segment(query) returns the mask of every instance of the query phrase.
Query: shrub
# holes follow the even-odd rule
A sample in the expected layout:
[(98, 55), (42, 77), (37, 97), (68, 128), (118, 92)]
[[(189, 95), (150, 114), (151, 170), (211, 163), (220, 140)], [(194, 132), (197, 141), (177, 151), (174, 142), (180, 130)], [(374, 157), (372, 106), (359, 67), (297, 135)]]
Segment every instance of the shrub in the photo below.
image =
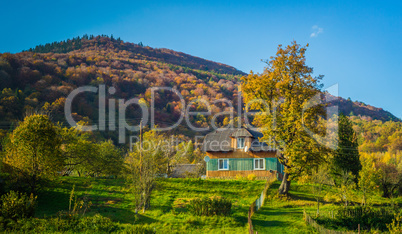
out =
[(10, 192), (1, 196), (0, 203), (0, 215), (5, 219), (9, 219), (16, 220), (20, 219), (27, 218), (34, 216), (36, 203), (36, 199), (37, 197), (32, 194), (28, 197), (28, 195), (24, 193), (14, 192), (16, 191), (10, 191)]
[(254, 181), (256, 179), (256, 175), (254, 174), (249, 174), (247, 177), (248, 180)]
[(106, 232), (110, 233), (111, 232), (116, 228), (115, 224), (113, 224), (112, 220), (106, 217), (104, 217), (99, 214), (96, 214), (92, 217), (84, 217), (79, 220), (80, 221), (78, 227), (78, 229), (83, 231), (90, 230), (98, 233), (101, 232)]
[(317, 222), (324, 225), (328, 228), (337, 228), (342, 227), (346, 228), (350, 230), (355, 230), (360, 223), (362, 230), (373, 230), (377, 229), (383, 231), (387, 231), (387, 224), (391, 223), (394, 217), (394, 210), (389, 208), (387, 209), (383, 208), (379, 208), (356, 206), (350, 207), (342, 207), (337, 209), (336, 214), (334, 219), (330, 218), (318, 218)]
[(400, 214), (395, 214), (395, 218), (392, 221), (392, 223), (386, 225), (388, 229), (388, 231), (392, 234), (402, 233), (402, 212), (398, 213)]
[(386, 224), (391, 223), (394, 216), (394, 212), (392, 209), (388, 209), (382, 208), (376, 209), (369, 207), (355, 206), (357, 207), (349, 207), (339, 208), (337, 211), (337, 219), (349, 228), (351, 229), (355, 228), (359, 223), (363, 228), (367, 230), (372, 229), (378, 229), (384, 231), (386, 230)]
[[(71, 233), (110, 233), (118, 230), (118, 226), (112, 222), (112, 220), (106, 217), (96, 214), (93, 216), (82, 217), (81, 215), (72, 215), (68, 213), (63, 213), (63, 215), (59, 215), (56, 217), (51, 217), (43, 219), (32, 218), (20, 219), (16, 221), (10, 220), (6, 225), (0, 225), (0, 232), (1, 231), (23, 233), (62, 233), (66, 232)], [(0, 219), (0, 224), (1, 224), (1, 217)]]
[(145, 226), (135, 225), (137, 226), (131, 227), (130, 227), (120, 232), (122, 233), (139, 234), (155, 234), (156, 232), (152, 228)]
[(228, 216), (231, 214), (232, 202), (225, 198), (213, 198), (213, 199), (204, 197), (206, 198), (198, 198), (191, 200), (188, 206), (187, 207), (190, 212), (195, 215), (202, 216), (208, 216), (219, 215)]
[(71, 193), (70, 191), (69, 204), (69, 214), (72, 215), (80, 214), (85, 215), (86, 211), (89, 210), (93, 202), (89, 201), (88, 197), (78, 198), (76, 194), (75, 196), (75, 186), (74, 184)]

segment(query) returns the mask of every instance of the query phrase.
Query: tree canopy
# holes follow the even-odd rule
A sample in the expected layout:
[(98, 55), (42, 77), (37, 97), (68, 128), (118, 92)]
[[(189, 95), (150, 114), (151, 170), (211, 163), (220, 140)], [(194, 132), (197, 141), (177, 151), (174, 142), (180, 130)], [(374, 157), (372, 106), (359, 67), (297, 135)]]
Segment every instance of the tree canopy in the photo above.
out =
[[(318, 123), (320, 115), (324, 114), (324, 109), (322, 105), (317, 105), (309, 107), (313, 97), (320, 94), (320, 89), (322, 86), (320, 82), (324, 76), (312, 77), (313, 68), (307, 66), (305, 57), (306, 47), (302, 47), (294, 41), (292, 44), (285, 47), (279, 45), (276, 56), (270, 58), (262, 74), (257, 74), (251, 73), (247, 76), (242, 78), (242, 90), (246, 104), (255, 100), (261, 100), (250, 106), (252, 109), (261, 111), (256, 114), (253, 124), (261, 128), (264, 135), (263, 140), (274, 145), (279, 151), (278, 158), (285, 168), (285, 173), (283, 182), (280, 188), (280, 193), (287, 194), (290, 184), (290, 179), (317, 166), (324, 160), (323, 147), (316, 142), (304, 129), (308, 129), (318, 134), (323, 130)], [(262, 100), (267, 105), (262, 104)]]
[(339, 117), (338, 138), (338, 146), (336, 150), (332, 159), (332, 168), (331, 170), (336, 182), (338, 177), (340, 177), (343, 172), (352, 173), (357, 184), (359, 173), (362, 167), (359, 154), (357, 138), (355, 131), (353, 129), (351, 121), (344, 115), (342, 113)]
[(9, 140), (5, 145), (5, 153), (4, 162), (12, 168), (17, 180), (21, 182), (27, 183), (31, 190), (31, 192), (35, 192), (40, 180), (54, 175), (62, 170), (64, 161), (60, 147), (62, 143), (55, 126), (46, 115), (34, 114), (33, 115), (25, 117), (24, 121), (9, 135)]

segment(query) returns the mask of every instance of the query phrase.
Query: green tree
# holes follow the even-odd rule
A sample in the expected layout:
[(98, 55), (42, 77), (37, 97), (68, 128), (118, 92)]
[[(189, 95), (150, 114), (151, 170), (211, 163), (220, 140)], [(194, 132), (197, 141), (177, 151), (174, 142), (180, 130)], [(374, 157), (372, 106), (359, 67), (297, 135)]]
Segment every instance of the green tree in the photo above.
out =
[(362, 193), (362, 205), (366, 205), (367, 204), (367, 200), (372, 193), (376, 190), (376, 179), (379, 178), (379, 174), (376, 169), (375, 166), (374, 160), (370, 157), (361, 160), (362, 164), (362, 170), (360, 170), (359, 175), (359, 180), (358, 184), (360, 189)]
[(63, 128), (59, 127), (59, 133), (62, 139), (62, 152), (65, 158), (65, 167), (63, 173), (68, 175), (72, 173), (77, 173), (78, 176), (87, 175), (91, 174), (93, 164), (96, 160), (97, 155), (97, 151), (95, 145), (89, 138), (90, 137), (89, 133), (85, 133), (80, 131), (76, 128), (71, 128), (65, 127)]
[(131, 188), (132, 188), (136, 202), (136, 211), (142, 209), (144, 213), (150, 206), (151, 194), (155, 187), (155, 180), (158, 175), (162, 173), (166, 173), (166, 168), (164, 163), (160, 163), (165, 161), (163, 149), (161, 145), (164, 140), (163, 136), (158, 134), (154, 131), (149, 131), (144, 133), (141, 143), (137, 142), (132, 152), (129, 153), (125, 159), (126, 176)]
[(60, 151), (61, 141), (55, 125), (50, 121), (47, 115), (34, 114), (33, 115), (25, 117), (24, 121), (10, 134), (9, 140), (5, 147), (5, 153), (4, 162), (13, 168), (13, 174), (15, 175), (19, 182), (25, 182), (29, 187), (32, 193), (35, 193), (39, 184), (43, 179), (50, 178), (58, 174), (63, 168), (64, 159)]
[(401, 183), (402, 179), (402, 174), (397, 168), (394, 164), (389, 163), (385, 163), (380, 161), (378, 163), (377, 161), (375, 166), (378, 171), (379, 175), (377, 178), (377, 183), (380, 187), (383, 193), (382, 196), (388, 198), (392, 198), (394, 194), (394, 193), (398, 188)]
[(97, 154), (96, 160), (93, 164), (92, 169), (93, 173), (100, 175), (109, 176), (117, 176), (121, 174), (123, 167), (124, 159), (123, 159), (121, 150), (115, 146), (111, 140), (103, 141), (95, 145)]
[(339, 184), (337, 188), (339, 197), (344, 203), (345, 207), (347, 207), (354, 196), (354, 192), (356, 188), (355, 177), (352, 173), (344, 170), (341, 172)]
[(121, 150), (115, 146), (111, 140), (96, 143), (90, 140), (90, 134), (80, 131), (76, 128), (60, 128), (60, 133), (63, 140), (63, 145), (62, 149), (66, 160), (64, 174), (69, 174), (75, 171), (79, 176), (83, 175), (90, 176), (117, 176), (121, 174), (123, 167), (123, 158)]
[(329, 176), (328, 172), (327, 167), (321, 166), (312, 172), (311, 179), (312, 193), (314, 196), (316, 200), (317, 204), (317, 216), (319, 215), (320, 211), (320, 201), (322, 194), (324, 185), (327, 184), (329, 184)]
[[(290, 188), (291, 179), (300, 175), (318, 166), (325, 158), (325, 149), (318, 144), (305, 130), (305, 127), (315, 132), (320, 133), (323, 129), (317, 124), (320, 115), (324, 114), (324, 109), (322, 105), (317, 105), (310, 108), (306, 108), (309, 104), (311, 99), (320, 93), (322, 76), (312, 77), (313, 68), (309, 67), (305, 64), (305, 57), (306, 47), (302, 47), (294, 41), (292, 44), (283, 48), (279, 45), (276, 56), (267, 61), (267, 66), (262, 74), (255, 74), (251, 72), (248, 76), (242, 78), (242, 89), (246, 104), (256, 99), (261, 100), (251, 105), (249, 109), (261, 111), (255, 117), (253, 124), (262, 127), (262, 131), (265, 137), (261, 138), (269, 143), (273, 143), (279, 152), (277, 156), (279, 160), (284, 166), (285, 169), (284, 178), (279, 189), (279, 194), (287, 194)], [(267, 105), (260, 104), (262, 99)]]
[(351, 121), (345, 115), (341, 114), (339, 117), (338, 132), (338, 146), (336, 150), (332, 159), (332, 163), (331, 174), (333, 175), (335, 182), (339, 184), (340, 179), (344, 172), (348, 173), (350, 172), (354, 177), (354, 181), (358, 184), (358, 178), (359, 172), (362, 167), (360, 160), (359, 152), (358, 147), (357, 137), (352, 125)]

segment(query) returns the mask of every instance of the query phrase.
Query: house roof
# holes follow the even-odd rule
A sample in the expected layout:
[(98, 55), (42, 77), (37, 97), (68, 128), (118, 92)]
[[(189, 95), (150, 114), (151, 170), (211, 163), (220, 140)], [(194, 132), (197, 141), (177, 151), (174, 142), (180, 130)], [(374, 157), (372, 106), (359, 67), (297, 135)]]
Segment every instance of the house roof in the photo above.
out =
[(203, 151), (208, 151), (225, 152), (232, 151), (231, 142), (231, 138), (230, 138), (233, 132), (233, 129), (225, 129), (223, 130), (217, 130), (206, 135), (204, 139), (203, 145), (202, 147)]
[(250, 150), (255, 152), (264, 151), (274, 151), (275, 149), (269, 146), (265, 143), (259, 141), (259, 138), (263, 137), (263, 134), (260, 132), (245, 128), (229, 128), (222, 130), (216, 130), (210, 133), (205, 136), (202, 148), (204, 152), (208, 151), (213, 152), (228, 152), (234, 150), (231, 146), (231, 138), (244, 137), (249, 137), (253, 138)]
[(232, 133), (231, 132), (231, 137), (235, 138), (240, 137), (254, 137), (248, 130), (244, 128), (239, 128), (241, 129), (234, 129)]

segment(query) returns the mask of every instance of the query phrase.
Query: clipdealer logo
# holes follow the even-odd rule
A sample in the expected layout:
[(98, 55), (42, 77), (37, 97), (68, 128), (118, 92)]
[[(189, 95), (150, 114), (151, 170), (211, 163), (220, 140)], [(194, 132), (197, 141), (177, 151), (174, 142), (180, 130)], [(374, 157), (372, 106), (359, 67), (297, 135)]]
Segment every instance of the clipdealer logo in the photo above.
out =
[[(242, 104), (241, 91), (239, 91), (236, 112), (232, 100), (223, 99), (219, 99), (212, 102), (212, 106), (219, 103), (225, 103), (231, 111), (225, 111), (213, 114), (211, 105), (207, 100), (200, 98), (193, 99), (186, 105), (185, 99), (177, 89), (170, 87), (151, 87), (151, 102), (149, 106), (138, 98), (132, 98), (127, 100), (111, 98), (108, 96), (115, 95), (116, 89), (110, 86), (107, 90), (105, 85), (99, 85), (99, 87), (93, 86), (86, 86), (80, 87), (72, 91), (66, 99), (64, 111), (66, 119), (69, 125), (73, 127), (78, 126), (77, 122), (73, 119), (72, 108), (74, 99), (80, 94), (87, 92), (98, 93), (98, 118), (98, 124), (94, 124), (90, 126), (81, 126), (81, 131), (118, 131), (119, 143), (123, 144), (126, 142), (127, 132), (139, 132), (141, 125), (132, 126), (128, 124), (126, 117), (127, 108), (132, 105), (138, 106), (141, 111), (142, 124), (147, 125), (150, 120), (150, 129), (158, 131), (168, 131), (178, 127), (184, 119), (188, 127), (195, 132), (203, 132), (213, 130), (219, 130), (234, 127), (229, 125), (221, 128), (216, 125), (216, 121), (219, 116), (230, 116), (230, 120), (234, 121), (235, 113), (240, 126), (242, 117), (247, 128), (257, 131), (263, 131), (265, 128), (256, 128), (249, 123), (249, 117), (256, 114), (248, 110), (252, 104), (257, 103), (265, 106), (264, 111), (267, 114), (272, 115), (274, 119), (272, 128), (276, 128), (276, 112), (278, 107), (287, 100), (281, 100), (270, 110), (266, 101), (262, 99), (256, 99), (244, 104), (244, 112)], [(180, 117), (173, 125), (166, 127), (158, 127), (155, 123), (155, 93), (159, 91), (170, 92), (176, 95), (180, 100)], [(320, 104), (328, 103), (334, 100), (338, 94), (338, 85), (334, 85), (326, 89), (324, 93), (315, 96), (306, 102), (302, 108), (302, 115), (308, 109)], [(325, 145), (330, 148), (335, 149), (337, 145), (337, 141), (332, 138), (337, 135), (337, 122), (335, 121), (336, 125), (327, 126), (326, 133), (324, 137), (315, 133), (303, 124), (304, 130), (319, 143)], [(197, 115), (212, 116), (210, 125), (208, 127), (200, 128), (192, 124), (189, 117)], [(338, 114), (338, 106), (326, 106), (326, 118), (332, 118)], [(202, 103), (209, 111), (191, 111), (191, 107), (198, 103)], [(116, 100), (119, 105), (116, 107)], [(116, 111), (118, 114), (116, 120)], [(321, 95), (325, 96), (322, 99)]]

